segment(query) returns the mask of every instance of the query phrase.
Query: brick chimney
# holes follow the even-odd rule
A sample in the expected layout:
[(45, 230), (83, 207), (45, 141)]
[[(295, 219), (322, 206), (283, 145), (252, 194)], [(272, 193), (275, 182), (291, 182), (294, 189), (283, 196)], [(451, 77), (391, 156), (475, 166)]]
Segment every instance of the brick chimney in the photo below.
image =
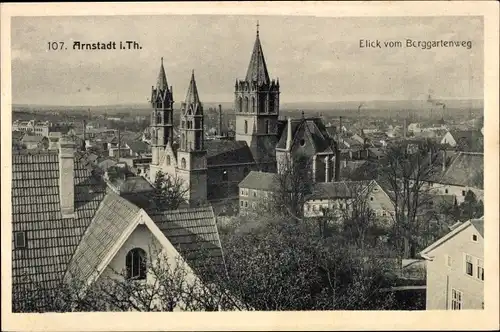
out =
[(219, 137), (222, 137), (222, 108), (220, 103), (218, 106), (219, 110), (218, 115), (219, 115), (218, 128), (218, 133), (217, 133)]
[(59, 141), (59, 187), (61, 210), (63, 218), (73, 218), (74, 216), (74, 156), (76, 149), (76, 144), (66, 137), (62, 137)]

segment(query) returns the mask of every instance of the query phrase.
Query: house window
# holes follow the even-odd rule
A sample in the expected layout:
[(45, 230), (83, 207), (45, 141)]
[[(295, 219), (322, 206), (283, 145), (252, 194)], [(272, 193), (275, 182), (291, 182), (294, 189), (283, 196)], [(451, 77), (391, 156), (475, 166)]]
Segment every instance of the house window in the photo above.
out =
[(445, 194), (448, 194), (448, 189), (446, 187), (445, 192)]
[(244, 202), (242, 201), (240, 201), (240, 206), (243, 207)]
[(130, 279), (140, 280), (146, 278), (146, 254), (144, 250), (140, 248), (134, 248), (128, 252), (126, 258), (126, 262), (127, 278)]
[(472, 240), (473, 242), (477, 242), (477, 235), (475, 234), (472, 235)]
[(248, 122), (246, 119), (244, 122), (244, 133), (247, 134), (248, 132)]
[(484, 264), (483, 260), (478, 259), (477, 274), (477, 278), (483, 281), (484, 281)]
[(186, 162), (185, 158), (182, 158), (181, 161), (181, 168), (185, 169), (186, 167)]
[(451, 291), (452, 299), (452, 304), (451, 309), (454, 310), (461, 310), (463, 305), (463, 294), (461, 291), (452, 288), (452, 293)]
[(472, 256), (468, 255), (465, 255), (465, 273), (470, 276), (473, 276), (474, 268), (473, 264), (473, 260)]
[(374, 199), (371, 195), (370, 200), (371, 201), (375, 200)]
[(171, 159), (170, 155), (167, 155), (166, 160), (167, 165), (171, 165)]
[(257, 192), (255, 191), (253, 191), (253, 197), (257, 197)]
[(245, 207), (248, 207), (248, 203), (249, 202), (245, 201)]
[(26, 239), (25, 232), (15, 232), (14, 235), (14, 248), (16, 249), (25, 248), (26, 246)]
[(464, 190), (462, 190), (462, 196), (466, 196), (466, 191)]
[(452, 265), (452, 260), (451, 256), (447, 255), (445, 255), (446, 266), (451, 267)]

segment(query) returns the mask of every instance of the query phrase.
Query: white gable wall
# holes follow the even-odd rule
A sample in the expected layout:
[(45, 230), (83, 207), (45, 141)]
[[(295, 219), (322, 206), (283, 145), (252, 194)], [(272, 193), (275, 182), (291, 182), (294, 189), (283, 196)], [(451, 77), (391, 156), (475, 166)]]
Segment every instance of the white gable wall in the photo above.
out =
[[(465, 253), (480, 259), (484, 259), (484, 240), (473, 226), (470, 225), (435, 249), (427, 254), (434, 259), (427, 262), (427, 288), (426, 305), (427, 309), (436, 309), (440, 310), (451, 309), (451, 289), (453, 288), (463, 292), (463, 309), (481, 309), (484, 297), (484, 282), (476, 278), (477, 268), (476, 262), (474, 265), (474, 278), (465, 274)], [(447, 266), (447, 260), (446, 255), (450, 256), (452, 260), (451, 268)], [(478, 238), (477, 242), (472, 241), (472, 234), (476, 234)]]

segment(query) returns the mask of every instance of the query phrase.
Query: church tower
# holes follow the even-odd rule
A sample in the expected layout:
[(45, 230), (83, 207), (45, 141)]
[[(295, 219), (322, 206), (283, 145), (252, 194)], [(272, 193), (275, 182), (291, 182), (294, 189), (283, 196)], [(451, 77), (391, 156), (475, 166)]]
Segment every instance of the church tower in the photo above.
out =
[(153, 110), (151, 117), (151, 135), (152, 157), (152, 165), (159, 165), (159, 161), (161, 155), (168, 143), (172, 144), (173, 136), (173, 95), (172, 86), (168, 87), (167, 80), (163, 63), (163, 58), (161, 58), (161, 62), (160, 71), (157, 79), (156, 86), (152, 86), (151, 103)]
[(260, 170), (273, 172), (276, 168), (276, 164), (275, 147), (277, 143), (278, 118), (279, 114), (279, 99), (280, 89), (278, 80), (270, 80), (259, 36), (259, 26), (257, 22), (257, 29), (256, 38), (250, 60), (245, 79), (236, 81), (235, 86), (236, 139), (237, 140), (246, 141), (251, 150)]
[(185, 101), (181, 105), (180, 130), (180, 144), (177, 153), (177, 158), (178, 162), (176, 172), (182, 180), (185, 187), (187, 189), (186, 198), (191, 206), (199, 205), (207, 201), (207, 173), (206, 150), (204, 146), (204, 120), (203, 107), (200, 101), (193, 70)]

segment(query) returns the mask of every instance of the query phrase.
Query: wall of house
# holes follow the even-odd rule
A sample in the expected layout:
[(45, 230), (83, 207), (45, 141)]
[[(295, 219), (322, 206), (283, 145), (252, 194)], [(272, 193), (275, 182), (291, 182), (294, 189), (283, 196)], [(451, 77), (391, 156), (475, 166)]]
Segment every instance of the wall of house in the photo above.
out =
[[(101, 278), (110, 277), (118, 277), (114, 271), (119, 273), (123, 272), (126, 267), (126, 256), (131, 249), (138, 248), (143, 249), (147, 254), (149, 260), (149, 255), (160, 249), (160, 245), (156, 239), (147, 227), (146, 225), (138, 225), (136, 229), (132, 233), (109, 263), (107, 268), (102, 272)], [(148, 275), (147, 282), (151, 282), (152, 280), (151, 276)]]
[(451, 185), (436, 183), (430, 183), (427, 187), (431, 192), (437, 195), (454, 195), (457, 200), (457, 204), (460, 204), (464, 202), (466, 194), (469, 190), (475, 194), (477, 199), (484, 200), (484, 190), (476, 188), (464, 186), (459, 186)]
[(263, 203), (270, 203), (272, 196), (272, 192), (268, 191), (260, 190), (245, 188), (240, 188), (239, 197), (239, 210), (240, 214), (245, 214), (254, 210), (260, 208)]
[(451, 147), (455, 147), (456, 146), (456, 142), (454, 138), (453, 137), (450, 132), (447, 132), (441, 141), (441, 144), (447, 144), (451, 146)]
[[(208, 196), (212, 199), (217, 199), (231, 197), (238, 197), (238, 185), (246, 176), (251, 170), (257, 170), (255, 164), (237, 164), (235, 165), (228, 165), (208, 166), (207, 175), (207, 188)], [(224, 177), (224, 170), (227, 174), (227, 181)]]
[[(484, 282), (476, 277), (477, 271), (477, 263), (474, 264), (474, 277), (465, 274), (465, 253), (479, 259), (484, 259), (484, 240), (473, 226), (470, 226), (465, 229), (429, 253), (428, 255), (435, 258), (427, 263), (427, 284), (426, 307), (429, 310), (436, 309), (440, 310), (451, 309), (451, 292), (452, 288), (459, 290), (463, 293), (463, 309), (482, 309), (484, 298)], [(447, 266), (447, 255), (451, 256), (452, 262), (450, 267)], [(472, 241), (472, 234), (477, 234), (477, 242)]]

